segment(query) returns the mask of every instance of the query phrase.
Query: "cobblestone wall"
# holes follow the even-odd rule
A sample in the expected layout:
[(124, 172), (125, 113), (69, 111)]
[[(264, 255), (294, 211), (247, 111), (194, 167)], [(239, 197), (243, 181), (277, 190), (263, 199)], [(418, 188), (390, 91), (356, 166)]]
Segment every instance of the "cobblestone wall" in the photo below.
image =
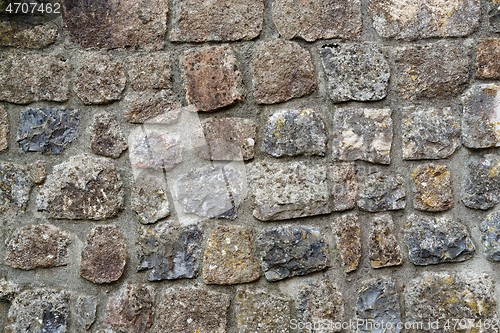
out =
[(157, 332), (162, 333), (287, 332), (497, 332), (500, 302), (500, 153), (500, 1), (496, 0), (124, 0), (37, 2), (33, 14), (22, 13), (26, 6), (0, 0), (0, 293), (0, 332)]

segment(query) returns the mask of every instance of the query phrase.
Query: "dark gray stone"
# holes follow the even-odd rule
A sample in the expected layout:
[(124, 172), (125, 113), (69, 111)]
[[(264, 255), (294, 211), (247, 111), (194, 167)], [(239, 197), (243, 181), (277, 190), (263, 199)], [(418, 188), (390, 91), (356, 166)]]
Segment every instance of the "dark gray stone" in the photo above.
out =
[(170, 206), (167, 194), (167, 185), (163, 173), (153, 173), (142, 172), (135, 179), (131, 194), (130, 204), (133, 211), (135, 211), (138, 216), (141, 223), (146, 224), (154, 223), (157, 221), (170, 215)]
[(368, 174), (362, 175), (361, 176), (358, 181), (359, 185), (357, 203), (362, 210), (373, 212), (404, 209), (406, 205), (406, 195), (404, 178), (397, 173), (391, 172), (388, 170), (375, 169), (373, 170), (368, 170)]
[(495, 32), (500, 32), (500, 6), (497, 0), (489, 0), (488, 3), (489, 11), (488, 13), (489, 17), (489, 21), (491, 29)]
[(87, 332), (95, 321), (96, 319), (96, 315), (98, 299), (93, 296), (78, 295), (74, 300), (71, 300), (71, 308), (72, 326), (75, 332)]
[(92, 152), (98, 155), (114, 158), (118, 158), (128, 147), (126, 139), (123, 134), (121, 127), (116, 116), (105, 113), (100, 113), (95, 115), (90, 129), (91, 132), (90, 137), (90, 143)]
[(6, 162), (2, 162), (0, 165), (0, 213), (11, 211), (16, 213), (24, 211), (28, 203), (30, 193), (33, 183), (28, 170), (24, 167), (16, 164)]
[(482, 234), (482, 239), (485, 250), (486, 258), (492, 261), (500, 261), (500, 212), (496, 211), (489, 214), (486, 217), (480, 224), (480, 230)]
[(464, 205), (470, 208), (485, 210), (495, 206), (500, 200), (500, 157), (495, 154), (486, 154), (484, 155), (474, 155), (470, 157), (466, 164), (466, 173), (463, 182), (461, 196), (462, 201)]

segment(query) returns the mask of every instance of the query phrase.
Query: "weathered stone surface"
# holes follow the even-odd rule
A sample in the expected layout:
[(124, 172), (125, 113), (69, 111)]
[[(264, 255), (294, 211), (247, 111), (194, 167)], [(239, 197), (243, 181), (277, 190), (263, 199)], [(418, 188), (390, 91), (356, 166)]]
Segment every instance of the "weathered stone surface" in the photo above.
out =
[(468, 82), (470, 66), (469, 59), (469, 50), (458, 42), (450, 42), (440, 41), (435, 43), (423, 45), (414, 45), (397, 48), (395, 52), (396, 76), (395, 75), (396, 90), (400, 96), (406, 99), (437, 98), (443, 98), (456, 95), (462, 92)]
[(360, 263), (362, 253), (361, 242), (361, 231), (359, 218), (356, 213), (347, 213), (347, 214), (334, 218), (334, 229), (336, 237), (336, 245), (342, 261), (342, 265), (345, 272), (348, 273), (356, 270)]
[(70, 95), (68, 83), (71, 66), (64, 56), (58, 55), (12, 54), (6, 52), (0, 56), (0, 85), (2, 88), (0, 91), (0, 101), (5, 101), (18, 104), (26, 104), (38, 101), (55, 101), (60, 102), (67, 101)]
[(20, 212), (24, 211), (27, 205), (31, 188), (33, 185), (29, 172), (25, 167), (15, 164), (7, 162), (2, 162), (0, 165), (0, 213), (8, 211)]
[(47, 162), (40, 160), (34, 162), (27, 166), (28, 172), (29, 172), (30, 178), (33, 183), (38, 185), (43, 183), (45, 180), (47, 176)]
[(392, 112), (390, 109), (349, 109), (343, 108), (335, 110), (333, 118), (333, 128), (332, 132), (333, 144), (333, 154), (336, 159), (346, 161), (362, 160), (374, 163), (390, 164), (390, 153), (392, 144), (393, 132), (393, 124), (391, 116)]
[(314, 165), (309, 163), (299, 162), (292, 162), (287, 164), (269, 163), (257, 163), (250, 167), (248, 173), (249, 182), (253, 192), (255, 206), (252, 214), (258, 219), (264, 221), (268, 221), (279, 220), (324, 214), (332, 212), (328, 182), (327, 168), (321, 165)]
[(478, 28), (481, 14), (480, 0), (453, 0), (449, 1), (435, 0), (412, 1), (400, 0), (371, 0), (369, 4), (369, 12), (374, 26), (378, 34), (383, 37), (388, 38), (411, 40), (426, 38), (443, 37), (458, 37), (470, 35)]
[(329, 166), (329, 176), (331, 188), (331, 199), (333, 211), (341, 211), (351, 209), (356, 206), (357, 185), (356, 182), (356, 171), (354, 163), (336, 163)]
[(369, 254), (371, 266), (374, 268), (379, 268), (392, 266), (396, 266), (402, 264), (403, 260), (402, 252), (395, 235), (394, 230), (394, 223), (391, 215), (387, 214), (373, 216), (369, 247), (370, 254)]
[(8, 145), (9, 135), (9, 117), (7, 112), (4, 106), (0, 105), (0, 152), (8, 149), (9, 143)]
[(107, 305), (107, 315), (106, 322), (112, 326), (122, 331), (133, 333), (145, 333), (152, 326), (153, 320), (154, 295), (150, 287), (144, 285), (128, 283), (120, 290), (119, 294), (109, 299)]
[(258, 42), (251, 61), (251, 69), (253, 76), (253, 82), (254, 96), (258, 103), (265, 104), (270, 104), (287, 101), (293, 98), (301, 97), (312, 93), (316, 87), (316, 76), (310, 52), (295, 42), (277, 40)]
[(413, 169), (411, 174), (412, 182), (412, 187), (414, 196), (413, 203), (414, 208), (418, 210), (434, 212), (443, 211), (453, 208), (453, 192), (451, 184), (451, 177), (449, 168), (445, 165), (427, 164), (423, 164)]
[(168, 7), (167, 2), (159, 0), (124, 1), (108, 0), (97, 3), (91, 3), (81, 0), (61, 0), (64, 25), (72, 40), (85, 48), (103, 48), (107, 49), (129, 47), (138, 47), (150, 50), (162, 49), (167, 26), (167, 17)]
[(25, 152), (39, 152), (53, 154), (61, 154), (69, 144), (77, 138), (79, 121), (79, 114), (77, 110), (46, 108), (28, 108), (20, 113), (20, 120), (17, 135), (17, 140), (22, 151)]
[(11, 21), (0, 21), (0, 35), (3, 37), (0, 40), (0, 46), (7, 46), (19, 48), (36, 49), (42, 49), (54, 43), (58, 37), (58, 26), (53, 22), (41, 24), (31, 24), (23, 22)]
[(490, 0), (487, 2), (489, 9), (488, 7), (489, 12), (488, 13), (489, 17), (489, 21), (491, 29), (495, 32), (500, 32), (500, 7), (498, 1), (499, 0)]
[(113, 162), (107, 159), (94, 157), (86, 154), (81, 154), (69, 158), (66, 162), (56, 165), (39, 192), (36, 201), (38, 210), (46, 212), (49, 217), (59, 219), (79, 219), (102, 220), (115, 216), (122, 210), (124, 202), (124, 192), (120, 175)]
[(35, 225), (22, 227), (15, 230), (11, 236), (6, 241), (6, 245), (4, 263), (9, 266), (25, 270), (29, 270), (37, 268), (44, 268), (62, 266), (68, 264), (68, 247), (71, 241), (67, 233), (52, 225), (48, 224)]
[(477, 67), (477, 72), (476, 76), (480, 79), (500, 79), (500, 37), (495, 39), (483, 39), (479, 41), (478, 40), (476, 57)]
[(149, 270), (148, 281), (171, 280), (185, 278), (195, 278), (199, 274), (203, 237), (203, 232), (195, 225), (183, 227), (172, 222), (169, 224), (159, 224), (153, 227), (144, 227), (140, 229), (139, 242), (139, 262), (138, 271)]
[(92, 151), (95, 154), (113, 158), (118, 158), (124, 150), (128, 147), (126, 139), (123, 134), (121, 127), (116, 116), (105, 113), (100, 113), (95, 115), (90, 129), (91, 132), (90, 137), (90, 143)]
[(388, 84), (390, 76), (390, 70), (389, 65), (379, 47), (374, 44), (331, 44), (323, 46), (320, 51), (323, 68), (328, 81), (328, 93), (333, 102), (340, 102), (352, 100), (359, 101), (377, 101), (385, 98), (387, 94)]
[[(406, 310), (406, 321), (428, 323), (438, 321), (438, 328), (427, 325), (418, 329), (410, 329), (405, 331), (410, 333), (427, 332), (495, 332), (494, 326), (484, 326), (485, 322), (496, 323), (496, 302), (494, 298), (494, 288), (491, 279), (484, 274), (476, 272), (472, 274), (460, 274), (448, 272), (424, 272), (422, 275), (410, 281), (404, 290), (404, 301)], [(454, 323), (445, 328), (446, 322), (452, 323), (451, 318), (465, 319)]]
[(464, 261), (471, 258), (475, 251), (474, 245), (465, 226), (445, 216), (436, 217), (420, 216), (413, 214), (408, 217), (408, 223), (405, 227), (405, 240), (408, 248), (409, 256), (409, 260), (416, 265), (426, 265), (443, 263), (448, 262), (457, 262)]
[(197, 0), (178, 1), (175, 1), (173, 15), (173, 29), (169, 36), (172, 41), (191, 42), (224, 41), (250, 40), (258, 36), (262, 29), (264, 13), (264, 1), (260, 0), (225, 0), (209, 3)]
[(87, 236), (86, 244), (82, 252), (81, 261), (80, 272), (80, 276), (96, 284), (109, 283), (118, 280), (123, 273), (127, 258), (127, 248), (124, 237), (117, 226), (106, 225), (94, 227)]
[(377, 168), (378, 169), (368, 170), (366, 174), (362, 175), (358, 183), (359, 184), (357, 201), (358, 207), (365, 211), (374, 212), (383, 211), (404, 209), (406, 205), (406, 194), (404, 178), (400, 174), (385, 170)]
[(458, 111), (449, 107), (442, 108), (432, 107), (428, 108), (417, 106), (403, 108), (402, 130), (403, 152), (403, 159), (411, 160), (426, 159), (438, 159), (445, 158), (453, 154), (460, 145), (460, 115)]
[(327, 135), (324, 122), (318, 114), (312, 109), (304, 109), (300, 110), (283, 110), (275, 112), (268, 118), (265, 130), (261, 150), (275, 157), (304, 155), (309, 156), (314, 155), (325, 156), (327, 147)]
[(186, 92), (187, 103), (194, 104), (199, 111), (212, 111), (222, 107), (232, 105), (243, 98), (243, 94), (241, 88), (241, 75), (239, 69), (239, 64), (235, 54), (231, 47), (227, 46), (215, 46), (199, 49), (195, 49), (187, 51), (182, 55), (181, 60)]
[(485, 250), (486, 258), (492, 261), (500, 261), (500, 212), (496, 211), (489, 214), (486, 217), (480, 224), (480, 230), (482, 234), (482, 240)]
[(171, 57), (169, 53), (161, 52), (156, 52), (154, 53), (148, 53), (130, 56), (127, 63), (129, 80), (131, 88), (136, 91), (142, 91), (150, 89), (172, 89)]
[(327, 243), (321, 236), (319, 229), (308, 227), (278, 227), (260, 233), (257, 239), (257, 242), (261, 259), (261, 265), (265, 276), (268, 281), (278, 281), (289, 277), (305, 275), (327, 268), (329, 251)]
[(75, 300), (71, 300), (71, 311), (72, 323), (73, 329), (77, 332), (83, 332), (88, 331), (96, 319), (97, 303), (98, 301), (96, 297), (92, 296), (78, 295)]
[(183, 288), (174, 289), (170, 288), (165, 291), (162, 295), (162, 299), (157, 306), (155, 325), (152, 331), (154, 333), (164, 333), (166, 327), (173, 332), (226, 333), (226, 329), (230, 299), (229, 295), (199, 289)]
[(253, 231), (251, 229), (233, 226), (217, 226), (210, 234), (205, 249), (203, 263), (203, 279), (206, 284), (217, 284), (221, 285), (243, 283), (254, 281), (260, 277), (260, 266), (255, 255)]
[(163, 173), (152, 173), (142, 172), (134, 182), (134, 185), (131, 192), (130, 204), (133, 211), (135, 211), (139, 218), (139, 221), (143, 224), (155, 223), (157, 221), (170, 215), (170, 206), (167, 193), (167, 185)]
[(282, 0), (273, 1), (272, 12), (274, 22), (281, 36), (288, 39), (299, 37), (308, 41), (313, 41), (319, 39), (330, 39), (334, 38), (349, 39), (353, 39), (359, 36), (362, 30), (361, 5), (361, 1), (357, 0), (340, 1), (340, 0), (329, 1), (321, 0), (307, 2)]
[(63, 333), (68, 332), (69, 293), (65, 291), (60, 291), (48, 289), (34, 289), (24, 291), (17, 296), (13, 301), (9, 309), (7, 324), (5, 328), (5, 333), (12, 333), (23, 332), (27, 333), (54, 332)]
[(19, 286), (15, 283), (11, 281), (9, 281), (5, 279), (0, 279), (0, 300), (3, 301), (11, 302), (20, 292), (20, 290)]
[(500, 157), (495, 154), (486, 154), (484, 155), (474, 155), (470, 157), (466, 164), (466, 173), (463, 181), (461, 195), (462, 202), (468, 207), (470, 208), (486, 210), (496, 205), (500, 200)]
[(126, 105), (125, 116), (128, 122), (135, 123), (144, 123), (157, 116), (162, 115), (163, 123), (167, 124), (175, 122), (178, 118), (181, 111), (181, 104), (168, 90), (144, 90), (146, 91), (132, 92), (128, 92), (124, 98), (124, 101)]

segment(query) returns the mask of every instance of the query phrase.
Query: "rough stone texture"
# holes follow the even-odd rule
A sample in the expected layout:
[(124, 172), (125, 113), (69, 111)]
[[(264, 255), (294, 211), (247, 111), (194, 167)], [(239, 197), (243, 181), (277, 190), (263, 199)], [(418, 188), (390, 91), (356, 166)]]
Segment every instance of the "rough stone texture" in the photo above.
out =
[(55, 226), (48, 224), (35, 225), (22, 227), (15, 230), (11, 236), (6, 241), (6, 246), (4, 259), (4, 263), (9, 266), (25, 270), (29, 270), (37, 268), (44, 268), (68, 265), (68, 247), (71, 241), (68, 234)]
[(425, 107), (414, 106), (403, 108), (402, 131), (403, 159), (411, 160), (426, 159), (439, 159), (448, 157), (454, 153), (460, 146), (460, 120), (458, 111), (449, 107), (442, 108), (432, 107), (427, 108)]
[(328, 187), (327, 168), (324, 166), (301, 162), (291, 162), (286, 164), (270, 163), (257, 163), (250, 167), (248, 172), (249, 182), (253, 192), (255, 206), (252, 214), (258, 219), (264, 221), (280, 220), (294, 218), (330, 213), (332, 211), (330, 197), (330, 192)]
[(30, 178), (33, 183), (38, 185), (42, 184), (45, 180), (47, 176), (47, 162), (39, 160), (34, 162), (27, 166), (27, 169), (30, 175)]
[(19, 212), (23, 212), (27, 205), (32, 185), (33, 186), (29, 171), (23, 166), (7, 162), (0, 162), (0, 213), (3, 213), (7, 211)]
[(329, 168), (329, 177), (331, 185), (331, 199), (333, 211), (341, 211), (351, 209), (356, 206), (357, 185), (356, 182), (356, 171), (354, 163), (337, 163), (331, 165)]
[(0, 152), (1, 152), (8, 149), (9, 143), (8, 144), (9, 136), (9, 116), (4, 106), (0, 105)]
[[(419, 329), (405, 330), (410, 333), (427, 332), (495, 332), (494, 326), (488, 327), (485, 322), (496, 323), (496, 303), (493, 297), (494, 288), (491, 279), (484, 274), (479, 273), (471, 274), (460, 274), (449, 272), (424, 272), (422, 275), (410, 281), (404, 290), (404, 303), (407, 310), (406, 317), (407, 322), (421, 322), (425, 323), (439, 321), (439, 327), (431, 327), (427, 325)], [(466, 319), (457, 323), (450, 320), (451, 318)], [(451, 325), (447, 328), (443, 327), (449, 319)]]
[(258, 42), (251, 61), (251, 69), (253, 76), (253, 82), (254, 96), (257, 102), (261, 104), (271, 104), (281, 102), (308, 95), (314, 91), (316, 87), (316, 76), (311, 56), (308, 50), (301, 47), (298, 43), (280, 40)]
[(149, 173), (143, 172), (135, 179), (131, 194), (130, 204), (132, 209), (138, 216), (140, 223), (145, 224), (154, 223), (170, 215), (170, 206), (167, 193), (167, 185), (163, 174), (155, 173)]
[(434, 217), (426, 216), (420, 216), (413, 214), (408, 217), (408, 223), (405, 227), (405, 239), (408, 249), (409, 255), (409, 260), (416, 265), (426, 265), (443, 263), (448, 262), (457, 262), (464, 261), (471, 258), (475, 251), (474, 245), (465, 226), (445, 216)]
[(235, 103), (243, 98), (243, 94), (241, 88), (241, 76), (238, 61), (234, 52), (230, 46), (214, 46), (200, 49), (195, 49), (187, 51), (182, 55), (181, 60), (186, 89), (186, 96), (188, 103), (194, 104), (199, 111), (212, 111)]
[(166, 327), (173, 332), (221, 333), (227, 333), (226, 328), (228, 317), (228, 311), (230, 303), (230, 297), (226, 294), (198, 289), (186, 288), (180, 288), (174, 289), (170, 288), (163, 292), (161, 301), (157, 304), (155, 325), (152, 331), (154, 333), (164, 333)]
[(116, 116), (106, 113), (100, 113), (95, 115), (90, 129), (91, 132), (90, 137), (90, 144), (92, 152), (98, 155), (114, 158), (118, 158), (122, 153), (128, 147), (126, 139), (123, 134), (121, 127)]
[(358, 183), (359, 185), (357, 203), (358, 207), (366, 211), (373, 212), (404, 209), (406, 205), (406, 195), (404, 178), (400, 174), (377, 168), (378, 169), (368, 170), (368, 173), (360, 176)]
[(166, 1), (159, 0), (122, 1), (114, 0), (108, 0), (92, 3), (82, 0), (61, 0), (64, 25), (72, 41), (84, 48), (103, 48), (107, 49), (129, 47), (138, 47), (150, 50), (162, 49), (166, 30), (168, 6)]
[(479, 41), (477, 45), (476, 59), (477, 65), (477, 78), (482, 79), (500, 79), (500, 38), (495, 39), (484, 39)]
[[(371, 279), (361, 284), (356, 305), (356, 318), (358, 323), (357, 332), (361, 333), (376, 332), (398, 333), (402, 330), (395, 325), (401, 322), (401, 314), (398, 296), (396, 289), (395, 283), (392, 278), (388, 278), (384, 277), (379, 279)], [(381, 329), (372, 329), (378, 325), (384, 328)]]
[(268, 118), (264, 133), (264, 137), (261, 150), (275, 157), (304, 155), (309, 156), (314, 155), (325, 156), (327, 147), (327, 135), (324, 122), (318, 114), (312, 109), (303, 109), (299, 110), (284, 110), (275, 112)]
[(172, 61), (170, 54), (165, 52), (155, 52), (130, 56), (127, 63), (129, 80), (131, 88), (136, 91), (142, 91), (152, 89), (172, 89), (172, 71), (171, 67)]
[(37, 209), (46, 212), (49, 217), (59, 219), (79, 219), (102, 220), (115, 216), (123, 208), (124, 200), (124, 192), (120, 175), (113, 162), (107, 159), (94, 157), (86, 154), (71, 156), (67, 161), (53, 167), (53, 170), (40, 190), (36, 199)]
[(373, 217), (369, 244), (370, 254), (369, 254), (371, 266), (374, 268), (378, 268), (401, 265), (403, 261), (403, 257), (402, 252), (395, 235), (394, 228), (394, 223), (390, 214), (381, 214)]
[(469, 50), (458, 42), (452, 42), (440, 41), (431, 44), (406, 46), (397, 48), (394, 54), (396, 67), (394, 72), (398, 74), (395, 76), (396, 90), (400, 96), (406, 99), (439, 98), (444, 98), (457, 95), (462, 92), (468, 82), (470, 66), (469, 59)]
[(500, 200), (500, 157), (495, 154), (487, 154), (483, 155), (472, 155), (466, 163), (465, 177), (463, 179), (461, 198), (464, 205), (470, 208), (486, 210), (496, 205)]
[(0, 300), (3, 301), (11, 302), (20, 292), (20, 287), (15, 283), (11, 281), (9, 281), (5, 279), (0, 279)]
[(164, 124), (174, 123), (178, 119), (181, 109), (181, 103), (168, 90), (144, 90), (146, 91), (132, 92), (128, 92), (124, 99), (126, 105), (125, 116), (128, 122), (135, 123), (143, 123), (148, 122), (161, 114)]
[(80, 271), (80, 276), (96, 284), (109, 283), (118, 280), (123, 274), (127, 258), (127, 248), (124, 237), (117, 226), (108, 225), (106, 226), (98, 226), (92, 229), (88, 235), (85, 247), (82, 251)]
[(279, 228), (270, 229), (259, 234), (257, 242), (261, 259), (261, 264), (265, 278), (269, 281), (278, 281), (289, 277), (305, 275), (327, 268), (329, 251), (327, 243), (321, 236), (319, 229), (308, 227), (277, 227)]
[(203, 266), (203, 279), (206, 284), (215, 284), (224, 285), (242, 283), (247, 283), (256, 280), (260, 277), (260, 268), (259, 263), (255, 255), (253, 231), (251, 229), (232, 226), (218, 226), (210, 233), (204, 253)]
[(97, 303), (98, 301), (96, 297), (90, 296), (78, 295), (75, 300), (71, 300), (71, 312), (73, 327), (76, 332), (84, 332), (89, 330), (92, 325), (96, 320)]
[(138, 271), (149, 270), (148, 279), (150, 281), (171, 280), (185, 278), (195, 278), (199, 274), (203, 237), (203, 232), (195, 225), (183, 227), (172, 222), (168, 224), (159, 224), (153, 227), (144, 227), (140, 229), (140, 233), (138, 238), (139, 250), (139, 262)]
[(67, 146), (76, 139), (78, 135), (79, 115), (78, 111), (66, 109), (44, 108), (28, 108), (20, 113), (20, 117), (19, 126), (17, 134), (17, 140), (22, 151), (25, 152), (39, 152), (53, 154), (61, 154)]
[(392, 112), (390, 109), (354, 109), (342, 108), (335, 110), (333, 117), (333, 129), (332, 133), (333, 143), (333, 152), (334, 158), (338, 160), (349, 161), (362, 160), (374, 163), (386, 164), (390, 164), (390, 153), (392, 144), (393, 132), (393, 124), (391, 116)]
[(2, 88), (0, 91), (0, 101), (5, 101), (18, 104), (26, 104), (38, 101), (50, 101), (63, 102), (68, 100), (70, 94), (69, 89), (69, 75), (71, 67), (64, 56), (60, 55), (16, 54), (12, 54), (6, 52), (0, 55), (0, 85)]
[(487, 2), (489, 9), (488, 7), (489, 13), (488, 11), (489, 18), (489, 22), (491, 29), (495, 32), (500, 32), (500, 7), (498, 1), (499, 0), (490, 0)]
[(414, 208), (418, 210), (434, 212), (443, 211), (453, 208), (453, 194), (450, 171), (448, 167), (444, 165), (428, 164), (424, 164), (418, 166), (412, 170), (411, 176), (412, 180), (412, 188), (414, 196), (413, 203)]
[(336, 237), (336, 245), (342, 261), (344, 272), (348, 273), (356, 270), (360, 264), (362, 252), (361, 243), (361, 233), (360, 222), (357, 213), (349, 213), (335, 218), (334, 221), (334, 229)]
[(5, 329), (5, 333), (15, 333), (19, 332), (30, 333), (54, 332), (63, 333), (68, 332), (67, 328), (69, 312), (69, 293), (66, 291), (60, 291), (49, 289), (34, 289), (24, 291), (17, 296), (13, 301), (9, 309), (7, 323)]
[(320, 52), (323, 68), (328, 81), (328, 93), (333, 102), (340, 102), (352, 100), (359, 101), (377, 101), (385, 98), (387, 94), (388, 84), (390, 76), (390, 67), (378, 45), (365, 43), (367, 44), (336, 44), (326, 45), (321, 48)]
[(154, 295), (150, 287), (145, 285), (133, 284), (126, 284), (119, 292), (119, 294), (109, 299), (107, 305), (107, 315), (106, 322), (112, 326), (122, 331), (133, 333), (146, 333), (153, 323)]
[(30, 49), (42, 49), (56, 42), (59, 34), (57, 25), (53, 22), (38, 24), (33, 24), (25, 22), (9, 21), (0, 21), (0, 36), (3, 36), (0, 40), (0, 46), (5, 46)]
[(486, 258), (492, 261), (500, 261), (500, 212), (496, 211), (487, 215), (480, 225), (480, 229), (482, 236), (482, 240), (485, 250)]
[(239, 333), (265, 333), (269, 332), (278, 333), (288, 333), (290, 322), (290, 304), (288, 300), (282, 297), (273, 295), (263, 290), (252, 291), (248, 290), (238, 290), (235, 297), (236, 321)]
[(330, 39), (334, 38), (349, 39), (353, 39), (359, 36), (362, 30), (361, 5), (361, 1), (357, 0), (350, 0), (346, 1), (338, 0), (329, 1), (323, 0), (317, 0), (309, 2), (303, 2), (296, 0), (277, 0), (273, 2), (272, 11), (273, 20), (281, 36), (285, 38), (290, 39), (299, 37), (307, 41), (314, 41), (318, 39)]
[(453, 0), (449, 1), (435, 0), (409, 1), (403, 0), (371, 0), (368, 7), (371, 18), (375, 29), (380, 36), (387, 38), (413, 40), (425, 38), (446, 37), (458, 37), (470, 35), (479, 27), (481, 12), (479, 0)]

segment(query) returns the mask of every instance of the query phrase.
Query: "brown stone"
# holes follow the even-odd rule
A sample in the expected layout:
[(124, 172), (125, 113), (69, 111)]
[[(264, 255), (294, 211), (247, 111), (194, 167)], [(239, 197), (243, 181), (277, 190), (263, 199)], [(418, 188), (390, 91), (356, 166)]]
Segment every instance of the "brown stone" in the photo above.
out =
[(9, 119), (8, 114), (4, 106), (0, 105), (0, 152), (8, 149), (9, 129)]
[(128, 147), (127, 142), (122, 132), (121, 127), (116, 116), (106, 113), (95, 114), (91, 127), (90, 143), (92, 152), (98, 155), (114, 158), (118, 158), (122, 153)]
[(403, 261), (402, 251), (394, 234), (394, 223), (390, 214), (384, 213), (385, 214), (375, 215), (372, 220), (372, 228), (371, 230), (369, 247), (370, 251), (370, 263), (373, 268), (378, 268), (401, 265)]
[(126, 105), (125, 112), (125, 117), (128, 122), (133, 123), (146, 123), (158, 116), (162, 116), (162, 124), (169, 124), (175, 122), (178, 118), (181, 111), (181, 103), (167, 90), (154, 90), (148, 89), (148, 90), (136, 92), (128, 92), (124, 99)]
[(28, 166), (28, 170), (30, 177), (31, 181), (35, 184), (39, 185), (43, 183), (45, 180), (47, 176), (47, 162), (40, 160), (39, 160), (32, 163)]
[(131, 191), (130, 205), (132, 210), (136, 213), (141, 224), (149, 224), (157, 222), (157, 221), (170, 215), (170, 206), (167, 194), (167, 185), (163, 173), (159, 172), (143, 172), (138, 175), (134, 182), (134, 185)]
[(127, 64), (130, 83), (133, 90), (138, 91), (142, 91), (150, 89), (171, 89), (172, 87), (171, 63), (172, 61), (169, 53), (161, 52), (157, 52), (153, 53), (140, 54), (129, 57)]
[(414, 200), (413, 201), (414, 208), (418, 210), (435, 212), (447, 210), (453, 208), (453, 193), (451, 183), (451, 177), (449, 168), (444, 165), (428, 164), (424, 164), (413, 169), (411, 175), (413, 187)]
[(477, 60), (477, 78), (482, 79), (500, 79), (500, 37), (495, 39), (484, 39), (479, 41), (477, 47), (476, 62)]
[(92, 229), (87, 236), (87, 242), (85, 247), (82, 252), (80, 272), (80, 276), (96, 284), (109, 283), (118, 280), (123, 274), (127, 258), (127, 248), (124, 237), (117, 226), (108, 225), (106, 226), (98, 226)]
[(354, 271), (358, 268), (361, 258), (361, 232), (359, 219), (357, 213), (349, 213), (344, 215), (340, 216), (335, 219), (335, 231), (337, 242), (337, 247), (343, 264), (343, 268), (346, 273)]
[(0, 46), (7, 46), (19, 48), (36, 49), (42, 49), (54, 43), (57, 39), (59, 34), (57, 25), (53, 22), (50, 22), (42, 24), (34, 24), (22, 22), (13, 21), (0, 21), (0, 41)]
[(238, 69), (239, 65), (233, 50), (228, 46), (216, 46), (196, 49), (185, 52), (181, 59), (186, 91), (186, 98), (190, 104), (194, 104), (199, 111), (212, 111), (219, 108), (231, 105), (242, 99), (243, 95), (241, 91), (241, 75)]

